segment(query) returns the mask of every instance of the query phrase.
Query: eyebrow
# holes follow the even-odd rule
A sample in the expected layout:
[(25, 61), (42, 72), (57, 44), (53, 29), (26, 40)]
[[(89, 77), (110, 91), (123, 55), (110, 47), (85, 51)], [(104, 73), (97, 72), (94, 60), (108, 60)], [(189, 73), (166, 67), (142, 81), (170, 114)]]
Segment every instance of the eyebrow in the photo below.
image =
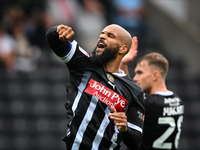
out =
[(142, 73), (142, 71), (141, 70), (137, 70), (137, 71), (134, 72), (136, 73)]
[[(110, 32), (107, 32), (108, 35), (112, 35), (112, 36), (116, 37), (114, 33)], [(104, 30), (103, 32), (102, 30), (101, 34), (105, 34)]]

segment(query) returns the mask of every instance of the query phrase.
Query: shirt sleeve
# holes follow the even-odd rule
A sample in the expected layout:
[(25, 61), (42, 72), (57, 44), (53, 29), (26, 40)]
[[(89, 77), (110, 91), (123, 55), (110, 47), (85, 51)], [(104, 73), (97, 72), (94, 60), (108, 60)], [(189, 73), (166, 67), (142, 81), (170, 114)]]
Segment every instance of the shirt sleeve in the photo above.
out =
[(128, 130), (126, 132), (122, 132), (123, 140), (123, 141), (127, 147), (128, 146), (131, 149), (137, 149), (140, 145), (142, 141), (142, 137), (144, 121), (144, 92), (141, 92), (137, 97), (137, 103), (133, 103), (130, 107), (127, 113), (127, 122)]
[(125, 132), (122, 132), (123, 140), (124, 144), (131, 150), (135, 150), (139, 148), (142, 142), (142, 133), (138, 132), (137, 131), (130, 128), (127, 128), (129, 129)]
[(90, 56), (85, 50), (80, 47), (76, 41), (71, 42), (68, 40), (65, 42), (64, 42), (59, 39), (59, 35), (57, 32), (57, 26), (53, 26), (55, 27), (52, 27), (47, 31), (46, 36), (47, 41), (51, 48), (54, 52), (67, 66), (70, 72), (70, 73), (74, 73), (84, 69), (84, 68), (90, 64)]
[(64, 42), (59, 39), (59, 35), (56, 30), (57, 30), (57, 26), (53, 26), (55, 27), (51, 27), (47, 32), (46, 35), (46, 39), (49, 45), (56, 55), (60, 57), (67, 55), (67, 54), (70, 50), (70, 42), (68, 41)]

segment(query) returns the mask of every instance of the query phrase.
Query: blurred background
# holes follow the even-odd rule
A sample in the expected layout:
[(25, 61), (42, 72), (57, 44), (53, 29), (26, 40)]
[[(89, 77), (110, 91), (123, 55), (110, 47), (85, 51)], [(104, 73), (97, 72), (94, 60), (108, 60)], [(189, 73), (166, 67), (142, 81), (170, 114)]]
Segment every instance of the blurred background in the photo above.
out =
[(55, 57), (47, 43), (45, 37), (46, 31), (51, 27), (62, 23), (72, 27), (75, 32), (74, 38), (83, 48), (89, 52), (93, 51), (98, 37), (102, 29), (107, 25), (113, 23), (119, 24), (130, 32), (133, 36), (137, 35), (139, 42), (138, 51), (138, 55), (129, 65), (130, 77), (134, 76), (135, 59), (149, 52), (161, 52), (169, 61), (170, 67), (167, 79), (167, 84), (168, 88), (178, 94), (184, 102), (185, 106), (185, 112), (183, 126), (179, 146), (179, 150), (200, 150), (200, 60), (200, 1), (196, 0), (1, 0), (0, 3), (0, 150), (42, 150), (46, 149), (51, 150), (65, 149), (65, 145), (62, 139), (65, 135), (66, 131), (66, 111), (64, 106), (66, 97), (66, 85), (69, 76), (68, 71), (64, 64)]

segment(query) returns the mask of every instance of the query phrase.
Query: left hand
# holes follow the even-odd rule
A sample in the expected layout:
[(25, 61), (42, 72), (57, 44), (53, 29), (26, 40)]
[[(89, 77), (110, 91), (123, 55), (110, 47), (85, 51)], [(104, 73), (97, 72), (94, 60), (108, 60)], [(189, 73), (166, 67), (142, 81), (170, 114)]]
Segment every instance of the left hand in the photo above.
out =
[(117, 112), (114, 106), (111, 106), (111, 109), (112, 113), (109, 113), (108, 117), (109, 117), (114, 120), (115, 124), (120, 132), (124, 132), (127, 131), (127, 117), (125, 113), (123, 112)]

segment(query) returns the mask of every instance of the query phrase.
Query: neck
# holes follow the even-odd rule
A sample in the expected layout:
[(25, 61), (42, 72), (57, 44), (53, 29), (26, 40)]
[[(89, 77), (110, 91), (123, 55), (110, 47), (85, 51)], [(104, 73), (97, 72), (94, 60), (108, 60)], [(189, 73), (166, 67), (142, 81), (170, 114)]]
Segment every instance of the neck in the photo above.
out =
[(155, 94), (157, 92), (168, 92), (167, 88), (166, 87), (165, 82), (162, 82), (158, 84), (154, 84), (154, 87), (153, 85), (150, 91), (150, 94)]
[(115, 60), (109, 62), (103, 65), (104, 69), (105, 70), (112, 73), (119, 73), (119, 63), (120, 65), (119, 60), (118, 62), (116, 58)]

